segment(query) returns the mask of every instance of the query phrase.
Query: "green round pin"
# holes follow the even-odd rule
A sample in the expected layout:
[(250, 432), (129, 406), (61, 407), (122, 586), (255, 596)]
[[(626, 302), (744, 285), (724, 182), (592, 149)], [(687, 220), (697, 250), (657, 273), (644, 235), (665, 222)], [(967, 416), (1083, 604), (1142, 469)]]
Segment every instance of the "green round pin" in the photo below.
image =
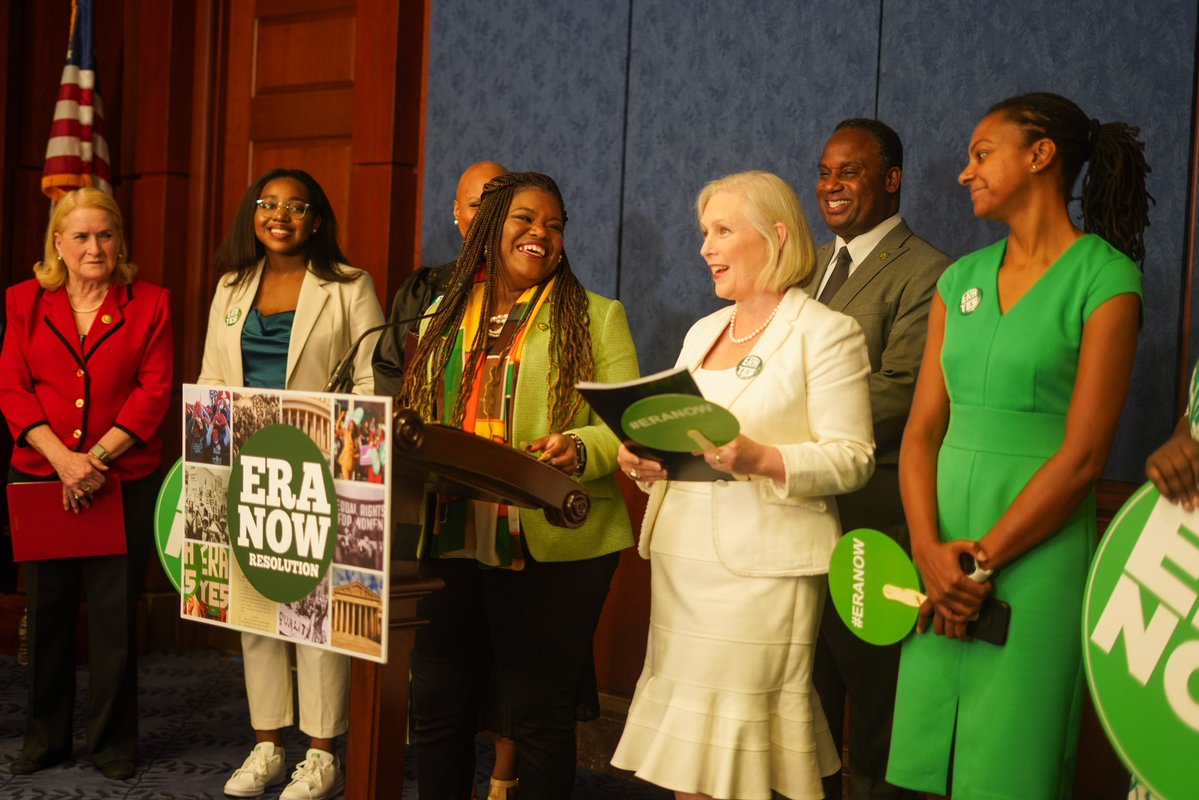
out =
[(330, 567), (337, 541), (339, 523), (338, 499), (328, 460), (313, 440), (297, 428), (284, 424), (270, 424), (253, 433), (241, 447), (231, 467), (227, 501), (230, 542), (237, 564), (254, 589), (270, 600), (287, 603), (307, 596), (320, 584)]

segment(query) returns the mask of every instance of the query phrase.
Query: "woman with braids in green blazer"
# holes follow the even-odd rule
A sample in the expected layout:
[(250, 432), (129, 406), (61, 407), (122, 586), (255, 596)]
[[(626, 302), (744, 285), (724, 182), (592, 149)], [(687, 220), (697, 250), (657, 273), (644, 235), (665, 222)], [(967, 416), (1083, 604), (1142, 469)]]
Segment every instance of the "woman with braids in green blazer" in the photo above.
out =
[(574, 275), (564, 249), (565, 209), (555, 181), (539, 173), (510, 173), (489, 181), (444, 295), (433, 304), (405, 378), (402, 401), (423, 415), (535, 454), (582, 483), (593, 499), (590, 517), (580, 529), (552, 527), (542, 512), (483, 502), (440, 498), (423, 536), (425, 570), (446, 583), (422, 603), (420, 612), (430, 623), (417, 631), (412, 670), (413, 729), (419, 794), (427, 800), (468, 800), (474, 771), (474, 740), (483, 690), (496, 692), (509, 714), (518, 753), (521, 800), (558, 799), (571, 796), (574, 780), (577, 685), (586, 668), (596, 625), (621, 551), (633, 543), (629, 518), (614, 478), (619, 442), (573, 388), (578, 381), (618, 382), (638, 377), (636, 354), (622, 304), (586, 291)]

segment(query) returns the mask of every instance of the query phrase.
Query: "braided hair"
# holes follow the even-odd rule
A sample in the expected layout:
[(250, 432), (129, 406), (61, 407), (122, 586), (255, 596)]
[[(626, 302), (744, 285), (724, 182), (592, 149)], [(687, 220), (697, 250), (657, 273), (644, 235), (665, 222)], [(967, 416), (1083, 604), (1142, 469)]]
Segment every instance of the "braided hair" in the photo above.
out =
[(1098, 234), (1141, 266), (1145, 258), (1144, 231), (1150, 224), (1148, 217), (1149, 205), (1155, 201), (1146, 188), (1146, 176), (1151, 170), (1144, 155), (1144, 143), (1138, 139), (1139, 128), (1120, 122), (1101, 123), (1085, 114), (1075, 103), (1057, 94), (1041, 92), (1009, 98), (991, 107), (988, 113), (1001, 112), (1011, 121), (1025, 130), (1027, 145), (1045, 137), (1053, 141), (1062, 164), (1063, 191), (1068, 198), (1085, 162), (1091, 163), (1083, 180), (1080, 198), (1084, 231)]
[[(479, 210), (470, 225), (457, 261), (453, 265), (447, 288), (436, 313), (419, 342), (404, 379), (401, 400), (427, 419), (435, 418), (442, 382), (452, 355), (455, 334), (462, 324), (476, 272), (482, 264), (485, 270), (482, 315), (473, 343), (469, 344), (462, 381), (472, 380), (487, 353), (487, 319), (491, 314), (505, 222), (515, 193), (523, 189), (536, 189), (552, 195), (563, 208), (563, 222), (567, 219), (561, 192), (553, 179), (538, 172), (501, 174), (485, 185)], [(550, 301), (550, 384), (547, 398), (551, 432), (565, 429), (584, 402), (574, 388), (575, 383), (596, 377), (586, 291), (572, 271), (565, 251), (554, 273), (557, 278)], [(452, 425), (462, 426), (468, 392), (460, 391), (451, 418)]]

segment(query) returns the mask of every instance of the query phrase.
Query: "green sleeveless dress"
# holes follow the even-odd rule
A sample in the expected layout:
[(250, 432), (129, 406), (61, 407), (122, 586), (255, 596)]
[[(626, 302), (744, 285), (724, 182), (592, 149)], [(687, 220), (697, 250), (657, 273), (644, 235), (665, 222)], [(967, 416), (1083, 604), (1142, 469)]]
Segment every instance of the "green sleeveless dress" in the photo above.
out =
[[(913, 789), (944, 794), (952, 760), (954, 799), (1009, 798), (1016, 800), (1070, 797), (1084, 681), (1081, 663), (1081, 606), (1089, 563), (1096, 541), (1095, 503), (1092, 493), (1057, 533), (994, 575), (994, 595), (1012, 605), (1011, 624), (1006, 646), (946, 639), (930, 632), (910, 635), (903, 645), (887, 781)], [(1141, 295), (1141, 274), (1134, 263), (1099, 237), (1087, 234), (1076, 241), (1006, 314), (999, 310), (997, 280), (1006, 239), (961, 259), (942, 276), (937, 287), (947, 309), (942, 365), (951, 406), (949, 427), (938, 457), (937, 494), (941, 539), (981, 538), (1000, 518), (1031, 477), (1063, 443), (1067, 410), (1075, 382), (1084, 324), (1095, 309), (1114, 296), (1126, 293)]]

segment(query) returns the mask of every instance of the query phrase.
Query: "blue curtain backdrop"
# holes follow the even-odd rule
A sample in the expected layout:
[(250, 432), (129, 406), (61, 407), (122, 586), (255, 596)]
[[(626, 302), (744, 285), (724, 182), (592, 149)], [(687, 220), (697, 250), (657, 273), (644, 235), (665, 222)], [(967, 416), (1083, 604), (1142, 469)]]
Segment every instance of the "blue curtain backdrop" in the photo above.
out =
[(438, 0), (432, 4), (424, 187), (423, 262), (432, 265), (453, 259), (460, 243), (450, 209), (457, 177), (467, 164), (486, 159), (554, 175), (565, 193), (568, 211), (567, 251), (587, 287), (625, 302), (644, 372), (670, 367), (690, 322), (717, 307), (699, 250), (693, 200), (707, 179), (755, 167), (775, 172), (795, 184), (819, 243), (831, 237), (814, 208), (815, 165), (833, 125), (847, 116), (877, 116), (899, 131), (906, 147), (902, 212), (914, 229), (953, 256), (963, 254), (998, 239), (1002, 229), (974, 218), (965, 191), (956, 183), (972, 129), (990, 104), (1015, 93), (1045, 89), (1068, 95), (1099, 120), (1123, 119), (1141, 127), (1153, 169), (1149, 189), (1157, 200), (1147, 241), (1145, 319), (1132, 391), (1107, 477), (1140, 482), (1144, 457), (1172, 428), (1185, 267), (1183, 262), (1194, 87), (1197, 9), (1192, 0), (1158, 0), (1150, 6), (1118, 0), (993, 0), (984, 6), (952, 0), (853, 0), (836, 4), (767, 0), (737, 5), (713, 0), (577, 0), (570, 4), (541, 0)]

